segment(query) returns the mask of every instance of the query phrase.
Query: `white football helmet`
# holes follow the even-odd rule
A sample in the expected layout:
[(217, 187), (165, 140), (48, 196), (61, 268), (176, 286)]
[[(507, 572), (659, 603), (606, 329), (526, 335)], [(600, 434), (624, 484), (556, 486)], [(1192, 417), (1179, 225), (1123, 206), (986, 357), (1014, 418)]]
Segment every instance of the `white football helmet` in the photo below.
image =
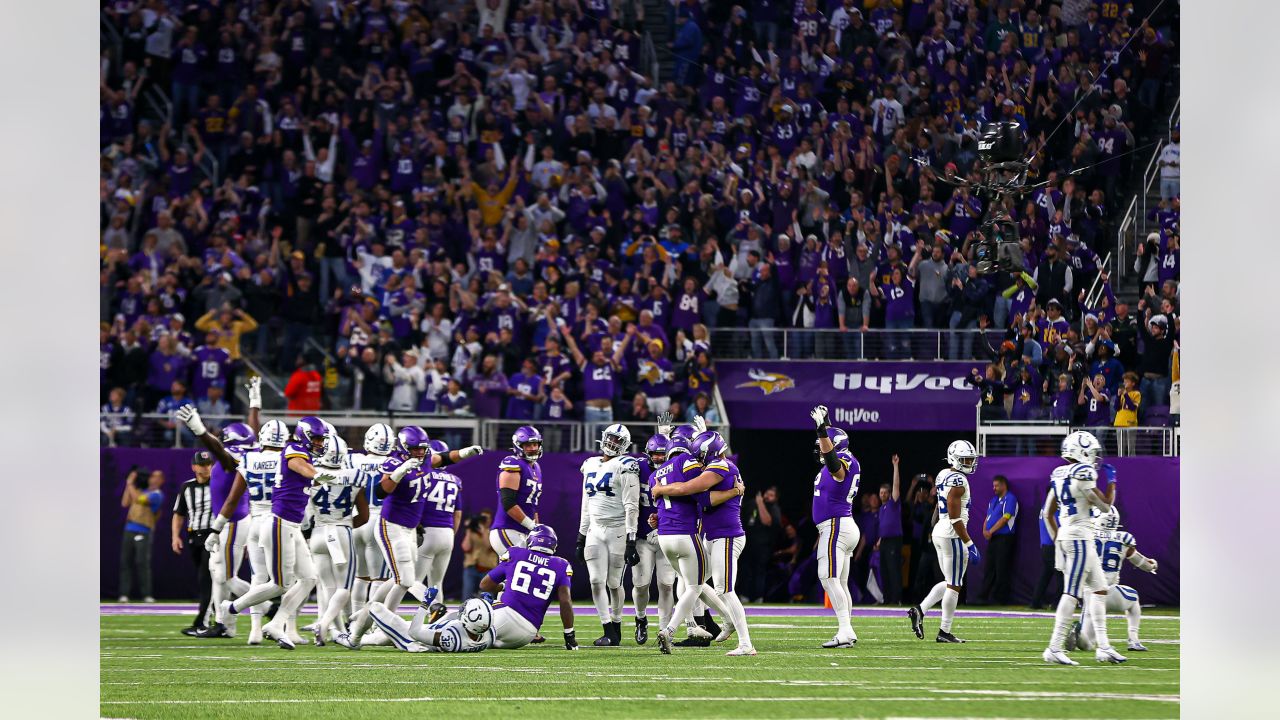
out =
[(1074, 431), (1063, 440), (1061, 447), (1061, 456), (1065, 459), (1090, 465), (1095, 464), (1100, 448), (1100, 444), (1096, 437), (1086, 431)]
[(1108, 510), (1099, 514), (1095, 519), (1095, 523), (1098, 530), (1103, 531), (1114, 531), (1120, 529), (1120, 518), (1118, 510), (1115, 506), (1111, 506)]
[(368, 427), (364, 437), (364, 449), (369, 453), (382, 456), (389, 455), (395, 447), (396, 441), (396, 433), (388, 424), (378, 423)]
[(467, 632), (473, 635), (481, 635), (488, 631), (492, 622), (492, 607), (483, 600), (478, 598), (472, 598), (465, 602), (459, 613), (460, 619)]
[(332, 432), (325, 437), (324, 452), (317, 462), (322, 466), (327, 468), (338, 469), (343, 468), (346, 462), (348, 447), (345, 441), (335, 432)]
[(975, 472), (978, 459), (978, 455), (972, 443), (964, 440), (956, 440), (949, 445), (947, 451), (947, 461), (950, 468), (967, 475)]
[(632, 443), (630, 431), (625, 425), (615, 423), (604, 428), (599, 443), (602, 453), (608, 457), (615, 457), (624, 453), (629, 449)]
[(282, 448), (288, 443), (290, 434), (288, 427), (283, 421), (277, 420), (270, 420), (263, 424), (259, 431), (258, 437), (260, 445), (265, 448)]

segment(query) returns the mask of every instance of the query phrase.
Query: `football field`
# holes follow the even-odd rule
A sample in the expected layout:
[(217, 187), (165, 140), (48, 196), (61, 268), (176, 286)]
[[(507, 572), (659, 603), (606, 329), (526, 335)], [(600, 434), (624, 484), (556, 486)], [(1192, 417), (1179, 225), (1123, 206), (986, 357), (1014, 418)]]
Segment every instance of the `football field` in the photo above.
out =
[[(855, 609), (856, 648), (833, 650), (817, 647), (834, 633), (834, 619), (816, 607), (750, 606), (748, 610), (757, 657), (725, 658), (732, 645), (677, 649), (669, 656), (658, 653), (656, 617), (651, 614), (649, 644), (636, 646), (630, 616), (623, 623), (624, 644), (614, 649), (589, 646), (601, 631), (591, 609), (578, 607), (579, 652), (564, 651), (558, 614), (550, 612), (542, 629), (548, 643), (516, 650), (463, 654), (407, 654), (385, 646), (353, 652), (334, 645), (285, 651), (271, 644), (251, 648), (243, 642), (249, 619), (242, 619), (239, 639), (202, 640), (181, 635), (193, 606), (102, 606), (101, 620), (101, 716), (108, 718), (260, 718), (313, 720), (369, 716), (583, 720), (601, 718), (688, 719), (905, 717), (1062, 718), (1176, 718), (1179, 714), (1179, 619), (1175, 610), (1145, 614), (1141, 633), (1149, 653), (1127, 653), (1131, 661), (1119, 666), (1096, 664), (1090, 651), (1072, 653), (1081, 667), (1046, 666), (1040, 658), (1053, 622), (1048, 613), (959, 611), (953, 630), (966, 645), (936, 644), (937, 611), (926, 620), (926, 641), (916, 640), (903, 611), (874, 608)], [(1122, 616), (1111, 616), (1107, 625), (1114, 644), (1124, 652), (1125, 623)]]

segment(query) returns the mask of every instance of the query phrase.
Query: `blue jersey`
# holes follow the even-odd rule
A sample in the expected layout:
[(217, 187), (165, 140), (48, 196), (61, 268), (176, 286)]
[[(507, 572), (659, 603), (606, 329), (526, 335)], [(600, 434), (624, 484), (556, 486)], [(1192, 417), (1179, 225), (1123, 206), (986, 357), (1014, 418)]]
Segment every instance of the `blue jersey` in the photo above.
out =
[[(685, 496), (664, 496), (656, 499), (659, 535), (698, 534), (700, 516), (698, 494)], [(651, 474), (650, 485), (665, 485), (689, 481), (700, 475), (703, 469), (697, 459), (687, 454), (680, 454), (671, 458)]]
[[(500, 472), (508, 471), (520, 473), (519, 486), (516, 490), (518, 504), (527, 516), (531, 518), (537, 513), (542, 491), (542, 480), (541, 469), (537, 462), (530, 462), (515, 455), (507, 455), (499, 464)], [(491, 529), (502, 529), (526, 532), (525, 528), (514, 520), (503, 510), (497, 514)], [(502, 508), (500, 489), (497, 507)]]
[(845, 469), (845, 477), (843, 481), (837, 480), (824, 464), (815, 478), (812, 505), (812, 520), (816, 524), (835, 518), (847, 518), (852, 516), (852, 499), (857, 495), (860, 478), (860, 465), (854, 456), (847, 450), (836, 450), (837, 457)]

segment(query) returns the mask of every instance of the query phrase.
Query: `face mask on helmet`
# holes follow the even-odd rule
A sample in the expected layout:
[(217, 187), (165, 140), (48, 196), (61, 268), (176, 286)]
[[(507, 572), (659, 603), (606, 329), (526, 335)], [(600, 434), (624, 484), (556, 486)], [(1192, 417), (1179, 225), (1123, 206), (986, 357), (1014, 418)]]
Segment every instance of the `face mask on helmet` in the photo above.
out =
[(528, 462), (537, 461), (543, 454), (542, 444), (543, 440), (539, 432), (531, 426), (520, 426), (512, 436), (513, 449)]
[(602, 437), (600, 443), (601, 450), (604, 455), (611, 457), (617, 456), (625, 452), (631, 446), (631, 440), (629, 431), (623, 426), (610, 426), (603, 431)]

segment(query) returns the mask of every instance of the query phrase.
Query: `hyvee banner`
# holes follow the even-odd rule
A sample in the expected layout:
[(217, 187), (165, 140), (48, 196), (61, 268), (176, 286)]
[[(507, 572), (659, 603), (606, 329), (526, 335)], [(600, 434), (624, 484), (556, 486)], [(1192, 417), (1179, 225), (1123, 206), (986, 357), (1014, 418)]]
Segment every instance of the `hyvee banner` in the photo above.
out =
[(717, 362), (719, 385), (732, 426), (759, 429), (795, 429), (812, 425), (808, 413), (817, 403), (829, 406), (833, 424), (869, 430), (941, 430), (974, 431), (979, 391), (968, 382), (971, 369), (984, 367), (979, 362), (795, 361), (774, 361), (729, 360)]

